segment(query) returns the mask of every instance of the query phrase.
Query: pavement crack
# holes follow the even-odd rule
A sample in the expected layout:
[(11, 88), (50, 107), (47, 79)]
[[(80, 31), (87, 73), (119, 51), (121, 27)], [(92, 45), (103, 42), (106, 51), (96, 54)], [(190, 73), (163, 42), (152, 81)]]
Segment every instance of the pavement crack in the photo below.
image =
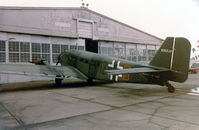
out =
[(23, 127), (24, 125), (25, 127), (25, 123), (21, 120), (17, 118), (14, 114), (11, 114), (13, 113), (9, 111), (6, 106), (2, 103), (0, 103), (1, 107), (5, 110), (16, 120), (19, 125)]
[(165, 104), (162, 103), (160, 104), (163, 104), (163, 105), (156, 108), (151, 115), (148, 120), (148, 123), (150, 123), (158, 126), (165, 129), (168, 128), (168, 127), (161, 125), (153, 121), (153, 119), (156, 115), (160, 109), (166, 106)]
[(114, 109), (118, 108), (118, 107), (111, 105), (100, 103), (101, 102), (92, 101), (92, 99), (85, 99), (73, 96), (67, 95), (61, 93), (49, 91), (47, 92), (55, 93), (56, 94), (65, 96), (73, 98), (80, 100), (85, 101), (92, 103), (93, 103), (106, 106), (113, 108), (116, 108)]

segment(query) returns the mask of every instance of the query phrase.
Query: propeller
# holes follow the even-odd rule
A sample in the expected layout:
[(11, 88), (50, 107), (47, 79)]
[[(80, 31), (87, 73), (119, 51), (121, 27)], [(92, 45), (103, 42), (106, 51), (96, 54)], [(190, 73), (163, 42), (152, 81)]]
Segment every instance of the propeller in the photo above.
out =
[(29, 61), (29, 63), (32, 63), (38, 65), (44, 65), (45, 63), (43, 62), (45, 61), (39, 58), (37, 58), (32, 61)]
[(60, 59), (61, 54), (58, 54), (56, 57), (57, 61), (56, 66), (60, 63), (61, 57)]

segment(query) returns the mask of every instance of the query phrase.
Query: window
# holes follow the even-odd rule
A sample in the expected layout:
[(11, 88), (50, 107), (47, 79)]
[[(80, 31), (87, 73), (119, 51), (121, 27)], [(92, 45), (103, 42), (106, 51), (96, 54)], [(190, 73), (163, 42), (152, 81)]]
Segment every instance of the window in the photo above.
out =
[(60, 52), (60, 45), (54, 44), (52, 44), (52, 57), (53, 63), (56, 63), (57, 62), (56, 57)]
[(156, 45), (155, 48), (156, 48), (156, 52), (159, 50), (160, 46)]
[(32, 43), (32, 59), (33, 61), (38, 58), (41, 58), (41, 52), (40, 43)]
[(5, 62), (5, 41), (0, 40), (0, 62)]
[(68, 45), (61, 45), (61, 52), (65, 52), (63, 51), (68, 50)]
[(127, 52), (127, 60), (134, 61), (136, 62), (136, 57), (137, 53), (136, 50), (137, 52), (136, 48), (136, 44), (126, 44)]
[(50, 63), (50, 44), (48, 44), (42, 43), (41, 46), (42, 44), (41, 48), (42, 46), (42, 59), (46, 60), (47, 61)]
[(114, 53), (116, 58), (126, 59), (125, 58), (125, 48), (123, 43), (115, 43), (114, 46), (114, 50), (115, 48)]
[(114, 53), (113, 55), (113, 43), (111, 42), (99, 42), (99, 52), (104, 55), (111, 56), (113, 57)]
[(108, 55), (108, 48), (106, 47), (101, 47), (101, 54), (106, 55)]
[(22, 62), (26, 63), (26, 62), (30, 61), (30, 43), (26, 42), (19, 42), (13, 41), (9, 41), (8, 47), (9, 49), (9, 62)]
[(52, 44), (52, 59), (53, 63), (56, 63), (57, 62), (57, 58), (56, 58), (58, 54), (61, 54), (59, 53), (66, 51), (64, 50), (68, 50), (68, 45)]
[(9, 62), (19, 62), (19, 52), (20, 54), (19, 49), (19, 42), (11, 41), (9, 41)]
[(45, 60), (49, 62), (50, 64), (50, 44), (42, 43), (32, 43), (32, 60), (34, 60), (38, 58), (44, 59)]
[(53, 44), (52, 47), (52, 53), (60, 53), (60, 45)]
[(42, 53), (50, 53), (50, 44), (42, 44)]
[(77, 46), (75, 45), (70, 45), (70, 50), (76, 50), (77, 48)]
[(70, 50), (74, 50), (78, 49), (79, 50), (84, 50), (84, 46), (71, 45), (70, 46)]
[(20, 54), (21, 62), (26, 62), (30, 61), (30, 43), (24, 42), (20, 42)]
[(84, 46), (78, 46), (78, 50), (84, 50)]
[(138, 55), (138, 61), (146, 61), (147, 59), (147, 52), (146, 45), (139, 45), (138, 43), (137, 47)]
[(155, 47), (154, 45), (147, 45), (148, 59), (150, 61), (151, 61), (153, 57), (154, 57), (156, 52)]
[(40, 53), (41, 51), (40, 47), (40, 43), (32, 43), (32, 53), (38, 53), (36, 52)]

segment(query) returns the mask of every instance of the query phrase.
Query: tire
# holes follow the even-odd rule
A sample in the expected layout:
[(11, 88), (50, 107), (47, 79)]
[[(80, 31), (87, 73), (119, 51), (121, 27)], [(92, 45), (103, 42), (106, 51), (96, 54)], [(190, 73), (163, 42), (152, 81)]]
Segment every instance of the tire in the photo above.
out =
[(89, 83), (93, 83), (93, 79), (92, 78), (88, 78), (90, 79), (87, 79), (88, 84)]
[(175, 92), (175, 88), (173, 86), (169, 85), (168, 88), (168, 92), (173, 93)]
[(62, 81), (62, 79), (58, 79), (56, 78), (55, 80), (56, 86), (60, 86)]

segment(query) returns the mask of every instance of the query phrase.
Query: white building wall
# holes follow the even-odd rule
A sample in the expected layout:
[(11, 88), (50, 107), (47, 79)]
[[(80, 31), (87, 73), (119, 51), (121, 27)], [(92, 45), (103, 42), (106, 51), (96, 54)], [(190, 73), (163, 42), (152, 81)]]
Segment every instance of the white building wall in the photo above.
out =
[[(54, 65), (56, 64), (54, 63), (53, 62), (53, 54), (55, 54), (55, 56), (60, 53), (61, 53), (62, 48), (61, 50), (62, 45), (68, 45), (68, 49), (73, 48), (79, 48), (84, 50), (85, 48), (85, 40), (83, 39), (78, 39), (62, 38), (54, 37), (38, 36), (32, 35), (18, 34), (14, 34), (10, 33), (0, 32), (0, 40), (3, 40), (7, 46), (6, 53), (6, 62), (0, 63), (3, 64), (7, 63), (12, 64), (31, 64), (27, 62), (10, 62), (9, 59), (9, 50), (8, 43), (11, 42), (15, 41), (20, 43), (21, 42), (26, 42), (30, 43), (30, 61), (32, 61), (32, 48), (31, 44), (34, 43), (39, 43), (43, 44), (43, 43), (51, 45), (50, 46), (50, 63)], [(20, 82), (28, 81), (41, 80), (55, 80), (51, 78), (41, 77), (31, 76), (27, 76), (8, 74), (0, 74), (0, 83)], [(59, 45), (60, 47), (60, 52), (58, 53), (53, 53), (52, 49), (53, 51), (52, 45)]]

